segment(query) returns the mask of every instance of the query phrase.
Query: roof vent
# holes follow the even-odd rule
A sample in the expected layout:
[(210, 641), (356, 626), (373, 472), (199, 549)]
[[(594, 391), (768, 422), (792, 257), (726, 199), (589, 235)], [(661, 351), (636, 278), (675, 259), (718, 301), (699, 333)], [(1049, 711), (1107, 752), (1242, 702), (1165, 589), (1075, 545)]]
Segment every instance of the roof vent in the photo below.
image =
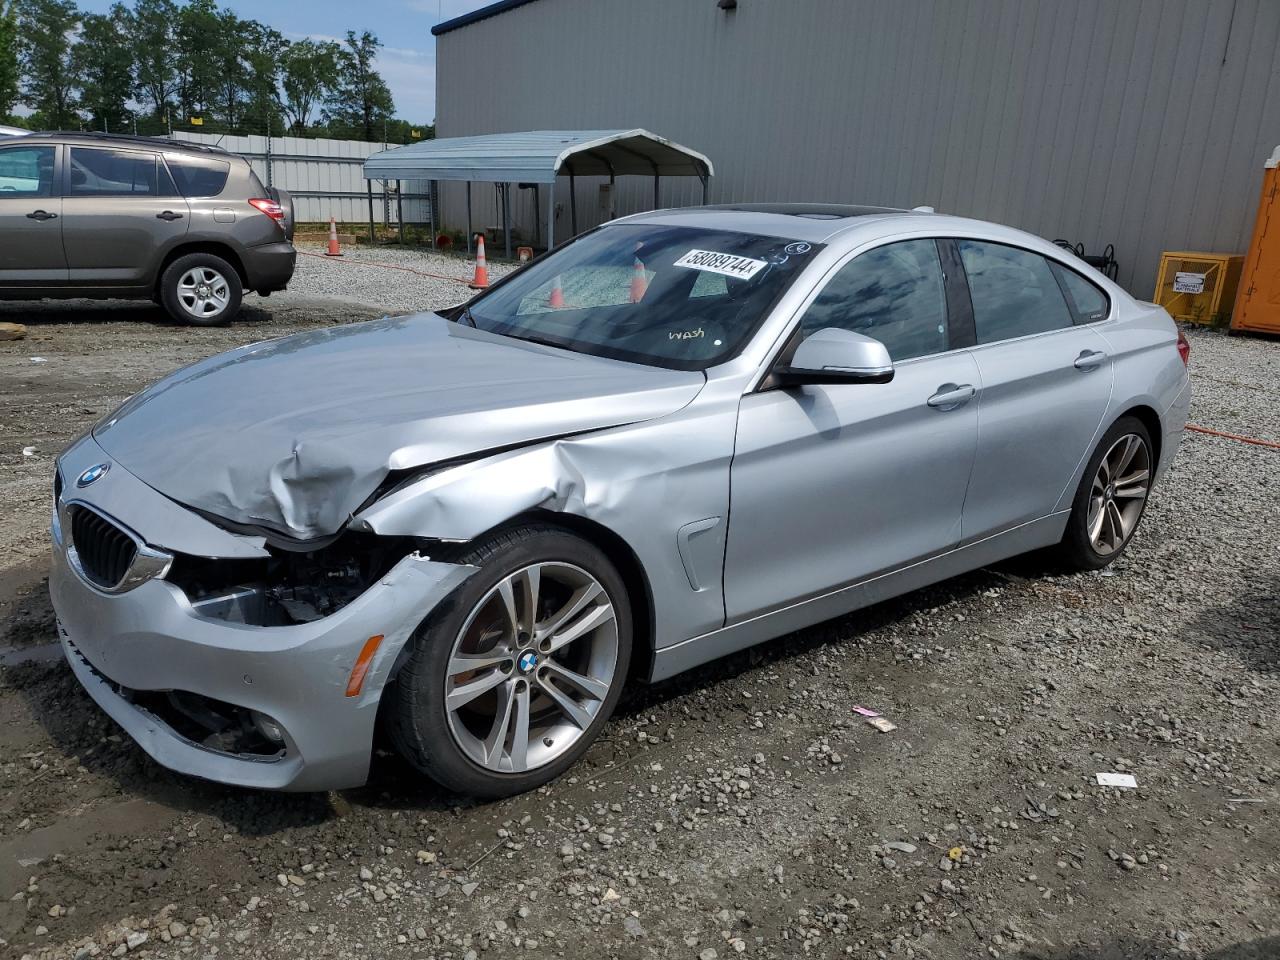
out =
[(738, 4), (738, 0), (718, 0), (718, 7), (723, 10), (729, 11), (736, 10)]

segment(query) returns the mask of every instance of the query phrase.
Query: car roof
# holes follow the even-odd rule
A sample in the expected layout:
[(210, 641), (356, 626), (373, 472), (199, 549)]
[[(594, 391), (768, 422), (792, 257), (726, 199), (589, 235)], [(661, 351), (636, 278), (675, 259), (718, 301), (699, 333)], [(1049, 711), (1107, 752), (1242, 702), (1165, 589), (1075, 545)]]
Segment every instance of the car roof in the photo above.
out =
[(41, 131), (30, 133), (26, 139), (37, 141), (44, 140), (85, 145), (102, 145), (117, 144), (126, 146), (130, 145), (168, 152), (184, 151), (229, 156), (229, 152), (222, 147), (169, 138), (113, 134), (90, 131)]
[(933, 216), (929, 214), (896, 208), (872, 206), (810, 203), (745, 203), (679, 208), (641, 213), (624, 219), (629, 223), (656, 223), (724, 230), (820, 243), (852, 227), (888, 218)]

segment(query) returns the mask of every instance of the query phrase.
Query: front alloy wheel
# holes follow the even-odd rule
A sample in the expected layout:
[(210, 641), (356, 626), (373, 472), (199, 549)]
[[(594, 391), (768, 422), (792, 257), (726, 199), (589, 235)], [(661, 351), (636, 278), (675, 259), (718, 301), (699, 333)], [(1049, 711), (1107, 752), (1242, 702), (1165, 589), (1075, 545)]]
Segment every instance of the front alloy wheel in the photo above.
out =
[(629, 668), (633, 628), (628, 590), (610, 559), (597, 546), (561, 528), (535, 523), (493, 535), (448, 559), (479, 569), (427, 617), (411, 641), (406, 661), (389, 689), (386, 716), (393, 742), (410, 763), (453, 791), (491, 798), (513, 795), (547, 783), (568, 768), (589, 748), (616, 706)]
[(453, 645), (444, 682), (449, 728), (459, 748), (477, 765), (496, 772), (523, 773), (546, 765), (575, 744), (591, 726), (613, 685), (618, 659), (618, 632), (614, 608), (604, 587), (588, 572), (569, 563), (540, 561), (505, 576), (475, 605)]

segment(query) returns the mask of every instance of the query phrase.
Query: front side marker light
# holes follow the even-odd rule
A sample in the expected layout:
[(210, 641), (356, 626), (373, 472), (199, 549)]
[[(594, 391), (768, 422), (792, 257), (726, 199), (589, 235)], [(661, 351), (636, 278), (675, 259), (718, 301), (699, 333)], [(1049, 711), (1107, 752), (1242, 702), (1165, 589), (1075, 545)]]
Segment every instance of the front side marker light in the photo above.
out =
[(370, 637), (364, 644), (354, 664), (346, 687), (345, 696), (349, 698), (359, 696), (375, 655), (384, 637), (379, 634)]

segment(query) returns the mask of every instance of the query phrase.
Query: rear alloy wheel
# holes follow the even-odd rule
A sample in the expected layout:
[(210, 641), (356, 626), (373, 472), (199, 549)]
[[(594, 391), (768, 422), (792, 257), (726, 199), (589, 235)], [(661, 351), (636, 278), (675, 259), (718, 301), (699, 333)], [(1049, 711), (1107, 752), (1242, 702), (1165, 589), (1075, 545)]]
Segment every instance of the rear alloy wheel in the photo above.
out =
[(501, 797), (531, 789), (558, 776), (588, 748), (616, 705), (629, 664), (631, 641), (630, 613), (625, 588), (612, 564), (594, 546), (566, 532), (544, 527), (525, 527), (499, 536), (458, 559), (482, 567), (425, 624), (397, 681), (390, 716), (393, 738), (409, 760), (443, 785), (474, 796)]
[(1129, 543), (1144, 513), (1154, 473), (1154, 460), (1149, 433), (1142, 422), (1132, 417), (1124, 417), (1107, 432), (1088, 464), (1073, 502), (1072, 511), (1060, 549), (1065, 560), (1075, 568), (1085, 570), (1102, 568), (1119, 556)]
[(201, 326), (210, 326), (229, 322), (239, 311), (244, 291), (238, 274), (227, 262), (212, 254), (196, 253), (180, 257), (167, 267), (162, 276), (160, 286), (161, 301), (172, 318), (180, 322)]

